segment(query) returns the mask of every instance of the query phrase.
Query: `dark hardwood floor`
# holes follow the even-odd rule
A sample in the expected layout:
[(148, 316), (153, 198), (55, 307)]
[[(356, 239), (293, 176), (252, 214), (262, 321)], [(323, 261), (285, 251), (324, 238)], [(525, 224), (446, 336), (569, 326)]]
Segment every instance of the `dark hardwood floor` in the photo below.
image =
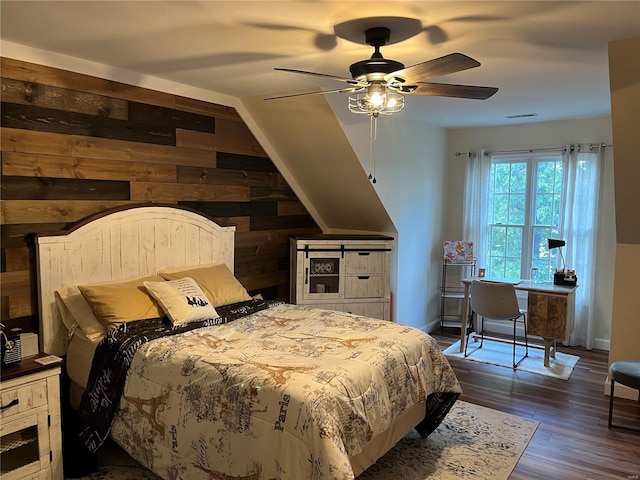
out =
[[(614, 398), (613, 424), (637, 428), (637, 432), (607, 427), (608, 419), (609, 396), (603, 393), (608, 370), (608, 351), (559, 346), (558, 351), (581, 357), (568, 381), (476, 362), (448, 357), (463, 389), (462, 400), (538, 421), (539, 427), (511, 476), (510, 480), (585, 480), (640, 479), (640, 404), (633, 400)], [(439, 331), (431, 334), (444, 349), (459, 340), (459, 330), (452, 329), (441, 335)]]

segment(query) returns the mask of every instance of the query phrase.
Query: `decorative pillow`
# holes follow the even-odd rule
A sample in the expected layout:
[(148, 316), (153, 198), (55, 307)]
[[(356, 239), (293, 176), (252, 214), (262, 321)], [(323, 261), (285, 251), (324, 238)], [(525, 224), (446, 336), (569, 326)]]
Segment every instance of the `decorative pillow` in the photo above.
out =
[(204, 266), (200, 265), (188, 267), (182, 267), (166, 269), (158, 273), (166, 280), (174, 280), (189, 276), (195, 280), (207, 297), (212, 305), (215, 307), (248, 300), (252, 299), (246, 290), (224, 263)]
[(107, 333), (106, 329), (98, 320), (79, 289), (78, 286), (68, 286), (54, 292), (55, 299), (64, 324), (71, 333), (77, 325), (88, 339), (94, 342), (103, 338)]
[(177, 280), (157, 282), (143, 282), (148, 291), (158, 302), (171, 321), (173, 325), (178, 325), (208, 318), (216, 318), (218, 314), (198, 285), (191, 277), (185, 277)]
[(144, 286), (144, 281), (164, 281), (162, 277), (154, 275), (116, 283), (82, 285), (78, 287), (84, 297), (90, 306), (98, 320), (108, 331), (117, 328), (120, 324), (141, 319), (161, 317), (165, 314), (155, 299), (151, 297)]

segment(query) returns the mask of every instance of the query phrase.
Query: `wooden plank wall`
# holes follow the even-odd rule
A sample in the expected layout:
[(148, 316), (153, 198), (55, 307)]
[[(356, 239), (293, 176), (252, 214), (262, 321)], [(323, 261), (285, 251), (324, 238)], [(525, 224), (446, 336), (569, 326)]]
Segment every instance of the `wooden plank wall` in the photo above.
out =
[(235, 274), (250, 293), (261, 293), (267, 298), (289, 298), (289, 236), (319, 233), (320, 229), (233, 108), (11, 59), (1, 58), (1, 186), (2, 196), (0, 213), (1, 233), (0, 313), (3, 322), (36, 331), (37, 327), (37, 307), (34, 234), (62, 229), (83, 218), (108, 208), (130, 203), (157, 202), (189, 206), (214, 218), (219, 224), (237, 226)]

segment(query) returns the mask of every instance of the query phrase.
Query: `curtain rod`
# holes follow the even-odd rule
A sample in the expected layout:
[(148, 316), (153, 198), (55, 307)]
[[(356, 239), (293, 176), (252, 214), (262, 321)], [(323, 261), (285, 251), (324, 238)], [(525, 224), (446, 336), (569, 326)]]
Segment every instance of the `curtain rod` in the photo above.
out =
[[(496, 154), (507, 154), (528, 153), (563, 150), (567, 147), (564, 146), (563, 147), (549, 148), (525, 149), (520, 150), (498, 151), (489, 151), (485, 152), (485, 155)], [(596, 143), (588, 144), (590, 149), (593, 149), (599, 146), (603, 148), (608, 147), (613, 147), (613, 144)], [(475, 155), (475, 152), (468, 151), (466, 152), (456, 152), (454, 156), (466, 156)]]

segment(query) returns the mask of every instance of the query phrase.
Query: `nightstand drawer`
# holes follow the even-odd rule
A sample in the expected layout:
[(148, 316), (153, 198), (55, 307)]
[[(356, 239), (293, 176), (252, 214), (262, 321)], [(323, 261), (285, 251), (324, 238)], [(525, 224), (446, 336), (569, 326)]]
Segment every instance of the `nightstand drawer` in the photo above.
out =
[(20, 414), (28, 414), (31, 410), (47, 405), (47, 381), (43, 379), (11, 388), (3, 389), (0, 395), (0, 418), (5, 422)]

